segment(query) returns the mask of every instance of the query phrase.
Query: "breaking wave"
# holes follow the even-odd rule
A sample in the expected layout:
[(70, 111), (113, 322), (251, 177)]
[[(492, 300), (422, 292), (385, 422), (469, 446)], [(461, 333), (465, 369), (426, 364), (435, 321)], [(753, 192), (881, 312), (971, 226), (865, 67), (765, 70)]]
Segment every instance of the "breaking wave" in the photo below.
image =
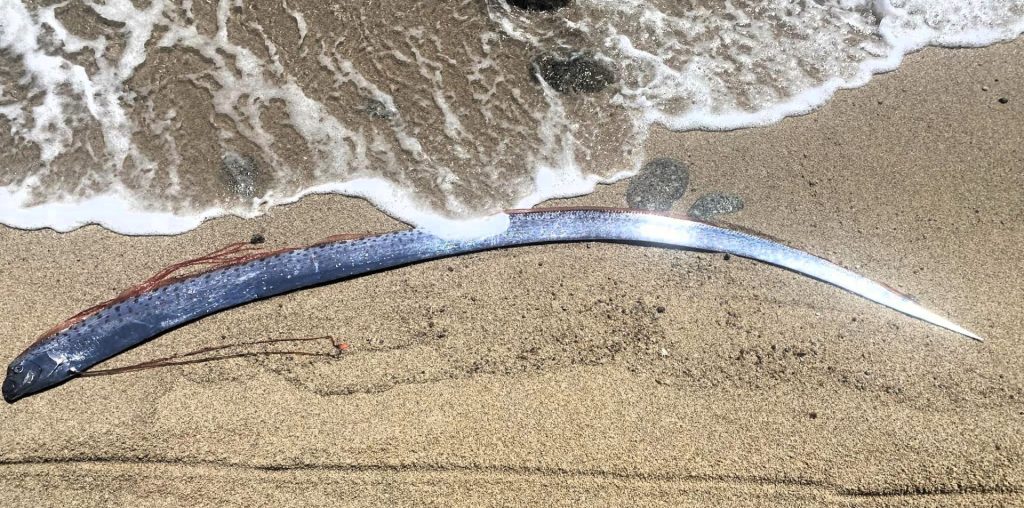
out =
[(939, 2), (927, 0), (577, 0), (556, 11), (518, 9), (501, 0), (410, 2), (402, 0), (353, 0), (334, 5), (308, 0), (283, 0), (279, 3), (102, 0), (39, 6), (18, 0), (0, 0), (0, 222), (16, 227), (68, 230), (91, 222), (127, 234), (170, 234), (189, 230), (210, 217), (231, 214), (250, 217), (310, 193), (334, 192), (364, 197), (390, 215), (445, 236), (477, 235), (503, 227), (502, 208), (531, 206), (545, 199), (589, 193), (596, 184), (630, 176), (642, 162), (644, 141), (651, 124), (676, 129), (732, 129), (770, 124), (820, 107), (839, 89), (862, 86), (876, 73), (895, 69), (906, 54), (926, 46), (980, 46), (1014, 38), (1024, 32), (1024, 0), (974, 0)]

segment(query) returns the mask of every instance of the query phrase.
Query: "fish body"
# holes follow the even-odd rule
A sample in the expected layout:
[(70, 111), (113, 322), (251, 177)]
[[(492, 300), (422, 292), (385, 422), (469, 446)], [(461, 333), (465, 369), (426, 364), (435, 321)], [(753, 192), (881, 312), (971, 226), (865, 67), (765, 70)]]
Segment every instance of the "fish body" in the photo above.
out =
[(317, 285), (419, 262), (480, 251), (542, 243), (590, 241), (642, 243), (728, 253), (776, 265), (821, 280), (901, 312), (980, 341), (977, 335), (930, 311), (907, 296), (821, 258), (760, 236), (694, 220), (634, 210), (589, 208), (583, 209), (542, 209), (510, 212), (509, 229), (498, 235), (472, 240), (447, 240), (416, 229), (304, 247), (217, 269), (157, 287), (104, 308), (32, 345), (11, 362), (1, 392), (8, 403), (65, 382), (93, 366), (183, 324), (234, 306)]

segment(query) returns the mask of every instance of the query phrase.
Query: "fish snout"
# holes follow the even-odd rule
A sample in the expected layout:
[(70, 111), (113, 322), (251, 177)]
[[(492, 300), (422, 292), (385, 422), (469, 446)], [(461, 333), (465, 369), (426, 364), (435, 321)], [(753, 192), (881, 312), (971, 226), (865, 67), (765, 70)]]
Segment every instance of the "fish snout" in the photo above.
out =
[(8, 368), (6, 377), (2, 385), (2, 394), (5, 401), (11, 403), (29, 394), (40, 390), (36, 386), (40, 384), (42, 368), (31, 360), (23, 359), (21, 360), (15, 360)]
[(13, 403), (17, 398), (17, 383), (10, 379), (5, 379), (2, 386), (2, 394), (5, 401), (9, 403)]

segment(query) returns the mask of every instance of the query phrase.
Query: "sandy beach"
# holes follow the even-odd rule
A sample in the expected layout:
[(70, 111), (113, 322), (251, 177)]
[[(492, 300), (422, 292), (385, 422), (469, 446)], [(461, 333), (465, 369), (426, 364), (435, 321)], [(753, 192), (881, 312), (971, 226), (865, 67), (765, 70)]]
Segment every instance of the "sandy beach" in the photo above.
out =
[[(1024, 65), (1024, 41), (980, 49), (925, 50), (863, 88), (843, 92), (819, 111), (765, 128), (725, 132), (655, 133), (646, 148), (649, 157), (675, 157), (690, 164), (690, 188), (674, 209), (683, 212), (705, 191), (726, 191), (743, 196), (747, 208), (727, 220), (767, 233), (900, 289), (987, 338), (978, 344), (786, 270), (723, 255), (610, 244), (550, 245), (484, 253), (416, 265), (254, 303), (181, 327), (102, 366), (126, 365), (213, 345), (328, 334), (351, 345), (347, 353), (329, 357), (329, 343), (301, 343), (284, 348), (323, 355), (266, 355), (80, 379), (0, 409), (0, 499), (39, 506), (324, 505), (397, 505), (1024, 506), (1024, 298)], [(262, 233), (269, 248), (307, 243), (339, 233), (385, 232), (405, 227), (358, 199), (319, 195), (254, 220), (218, 219), (179, 237), (125, 237), (91, 226), (65, 234), (0, 228), (0, 356), (8, 362), (48, 327), (171, 264)], [(550, 204), (624, 206), (625, 181), (584, 197)]]

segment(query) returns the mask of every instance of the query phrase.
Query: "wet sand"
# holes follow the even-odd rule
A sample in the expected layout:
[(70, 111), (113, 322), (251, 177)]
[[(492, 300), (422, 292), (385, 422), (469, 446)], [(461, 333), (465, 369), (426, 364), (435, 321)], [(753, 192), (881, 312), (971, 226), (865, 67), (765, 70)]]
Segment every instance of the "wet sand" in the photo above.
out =
[[(779, 506), (1020, 506), (1024, 501), (1024, 265), (1019, 254), (1024, 225), (1024, 41), (975, 50), (926, 50), (864, 88), (843, 93), (820, 111), (767, 128), (723, 133), (656, 133), (647, 146), (649, 157), (674, 156), (691, 164), (690, 188), (675, 209), (682, 212), (703, 192), (724, 191), (742, 195), (747, 208), (727, 220), (760, 230), (916, 295), (923, 303), (987, 337), (978, 344), (787, 271), (722, 255), (605, 244), (552, 245), (485, 253), (417, 265), (251, 304), (185, 326), (108, 363), (122, 366), (206, 346), (264, 339), (330, 334), (352, 346), (341, 357), (268, 355), (79, 380), (0, 409), (0, 498), (42, 505), (261, 505), (324, 504)], [(177, 237), (123, 237), (92, 226), (68, 234), (0, 229), (0, 356), (8, 362), (42, 330), (167, 265), (261, 233), (270, 247), (300, 244), (343, 232), (387, 231), (403, 227), (359, 200), (323, 195), (251, 220), (221, 219)], [(626, 182), (559, 204), (622, 206)], [(328, 344), (304, 343), (289, 348), (327, 354)]]

